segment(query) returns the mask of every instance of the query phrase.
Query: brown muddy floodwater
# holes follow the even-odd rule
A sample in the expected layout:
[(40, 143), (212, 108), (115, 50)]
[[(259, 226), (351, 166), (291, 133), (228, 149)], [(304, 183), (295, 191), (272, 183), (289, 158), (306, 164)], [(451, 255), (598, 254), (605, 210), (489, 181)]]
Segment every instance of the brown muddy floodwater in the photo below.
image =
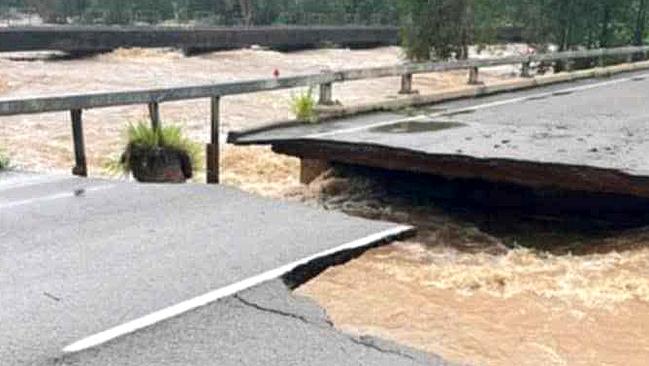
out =
[[(355, 173), (329, 173), (300, 194), (303, 198), (327, 207), (371, 218), (394, 220), (415, 225), (420, 229), (418, 237), (371, 251), (345, 265), (332, 268), (298, 289), (296, 293), (312, 298), (325, 308), (336, 327), (348, 333), (377, 336), (437, 354), (448, 360), (470, 365), (646, 365), (649, 361), (649, 230), (625, 227), (641, 225), (643, 218), (635, 222), (610, 223), (594, 218), (583, 221), (561, 215), (540, 216), (536, 210), (518, 212), (507, 207), (472, 207), (441, 202), (436, 198), (424, 198), (414, 192), (410, 195), (393, 187), (404, 183), (381, 178), (358, 177)], [(444, 183), (433, 182), (423, 188), (429, 190), (444, 189)]]

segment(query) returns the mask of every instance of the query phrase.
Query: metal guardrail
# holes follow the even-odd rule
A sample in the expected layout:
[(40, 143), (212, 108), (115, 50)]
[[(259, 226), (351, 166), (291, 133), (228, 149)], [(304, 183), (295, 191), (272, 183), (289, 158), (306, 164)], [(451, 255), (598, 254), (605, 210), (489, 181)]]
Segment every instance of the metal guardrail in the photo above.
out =
[(634, 55), (642, 55), (645, 59), (649, 52), (649, 46), (639, 46), (608, 49), (586, 50), (498, 58), (465, 60), (453, 62), (441, 62), (413, 63), (393, 66), (335, 71), (324, 71), (319, 74), (182, 87), (131, 91), (97, 93), (17, 99), (0, 99), (0, 116), (5, 116), (63, 111), (71, 111), (72, 127), (74, 140), (76, 165), (72, 173), (81, 176), (87, 176), (82, 125), (82, 111), (86, 109), (141, 104), (148, 104), (152, 124), (155, 128), (160, 126), (159, 104), (165, 102), (206, 98), (211, 98), (211, 140), (207, 147), (207, 183), (219, 183), (219, 112), (220, 98), (226, 96), (301, 87), (320, 86), (319, 104), (323, 105), (332, 104), (333, 84), (340, 82), (387, 77), (401, 76), (401, 94), (412, 93), (412, 79), (414, 74), (469, 69), (469, 83), (478, 83), (479, 68), (506, 65), (521, 64), (522, 76), (528, 76), (532, 63), (573, 60), (587, 58), (599, 59), (599, 65), (603, 67), (604, 57), (619, 56), (626, 56), (628, 61), (632, 61)]

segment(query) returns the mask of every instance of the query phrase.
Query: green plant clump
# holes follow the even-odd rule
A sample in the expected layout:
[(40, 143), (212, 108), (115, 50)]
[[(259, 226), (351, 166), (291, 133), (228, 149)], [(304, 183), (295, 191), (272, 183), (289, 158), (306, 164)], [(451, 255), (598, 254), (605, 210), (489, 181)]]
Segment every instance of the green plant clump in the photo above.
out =
[(5, 154), (0, 148), (0, 170), (4, 170), (9, 168), (10, 162), (9, 158)]
[(200, 145), (183, 136), (181, 128), (177, 126), (167, 126), (155, 129), (143, 122), (135, 124), (129, 124), (125, 134), (126, 143), (126, 147), (123, 153), (120, 157), (109, 162), (107, 166), (108, 170), (115, 173), (128, 173), (132, 171), (134, 158), (150, 151), (163, 148), (184, 153), (189, 157), (192, 166), (194, 170), (199, 170), (202, 168), (201, 163), (201, 149)]
[(313, 123), (317, 122), (317, 115), (315, 111), (316, 101), (313, 95), (313, 89), (309, 88), (306, 92), (300, 94), (292, 97), (292, 110), (298, 120)]

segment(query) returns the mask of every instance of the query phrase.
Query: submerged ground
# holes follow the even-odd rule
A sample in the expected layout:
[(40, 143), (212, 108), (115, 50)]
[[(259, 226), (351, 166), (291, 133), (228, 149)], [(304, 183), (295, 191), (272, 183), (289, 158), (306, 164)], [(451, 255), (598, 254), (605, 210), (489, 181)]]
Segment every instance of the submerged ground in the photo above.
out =
[[(347, 265), (331, 269), (296, 291), (321, 303), (337, 327), (351, 333), (374, 335), (399, 342), (463, 363), (495, 365), (546, 364), (643, 364), (649, 357), (649, 247), (649, 234), (637, 216), (627, 218), (634, 225), (624, 225), (624, 218), (613, 224), (605, 220), (575, 220), (580, 214), (546, 215), (499, 207), (497, 201), (485, 206), (424, 193), (438, 190), (449, 182), (413, 176), (390, 176), (380, 172), (343, 168), (326, 174), (307, 187), (297, 185), (299, 161), (276, 155), (265, 148), (226, 148), (223, 165), (225, 182), (255, 193), (364, 216), (414, 224), (421, 230), (416, 238), (369, 252)], [(124, 50), (79, 60), (34, 60), (32, 55), (6, 55), (0, 58), (0, 98), (53, 93), (132, 89), (156, 86), (270, 77), (276, 68), (284, 75), (315, 72), (325, 68), (345, 68), (394, 64), (401, 58), (397, 47), (372, 50), (316, 50), (289, 54), (248, 50), (224, 52), (188, 58), (174, 51)], [(72, 163), (69, 120), (66, 113), (0, 118), (0, 145), (9, 152), (15, 165), (24, 169), (68, 173)], [(127, 122), (146, 118), (145, 106), (90, 110), (86, 115), (86, 139), (92, 175), (102, 175), (104, 162), (120, 151), (120, 133)], [(230, 97), (224, 100), (224, 130), (239, 129), (289, 117), (290, 91)], [(208, 100), (162, 105), (163, 123), (179, 123), (196, 141), (208, 141)], [(395, 98), (400, 80), (389, 78), (335, 86), (334, 97), (346, 103)], [(422, 92), (465, 87), (465, 72), (416, 77), (416, 88)], [(510, 77), (511, 70), (495, 70), (484, 74), (486, 81)], [(466, 190), (476, 191), (470, 183)]]

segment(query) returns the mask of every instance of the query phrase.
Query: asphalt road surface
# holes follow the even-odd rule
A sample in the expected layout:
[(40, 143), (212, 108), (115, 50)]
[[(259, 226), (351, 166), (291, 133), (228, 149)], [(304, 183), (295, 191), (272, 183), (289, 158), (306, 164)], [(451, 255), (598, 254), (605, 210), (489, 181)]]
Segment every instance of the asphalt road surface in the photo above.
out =
[[(319, 358), (345, 351), (364, 350), (371, 361), (396, 360), (412, 364), (414, 357), (401, 357), (392, 352), (383, 352), (320, 324), (313, 326), (299, 316), (286, 316), (290, 311), (280, 310), (292, 295), (263, 285), (299, 265), (344, 249), (360, 248), (408, 233), (412, 228), (387, 223), (375, 222), (254, 197), (231, 188), (199, 185), (141, 185), (117, 182), (11, 174), (0, 174), (0, 289), (0, 359), (3, 365), (35, 365), (68, 362), (82, 364), (202, 364), (206, 360), (221, 360), (215, 364), (259, 364), (259, 360), (273, 358), (280, 364)], [(281, 305), (254, 305), (269, 298)], [(266, 306), (280, 308), (279, 312), (262, 310)], [(364, 359), (361, 353), (346, 360)], [(273, 294), (259, 299), (260, 292)]]
[[(231, 140), (238, 144), (280, 144), (290, 146), (291, 142), (303, 141), (342, 146), (366, 146), (392, 149), (390, 151), (412, 153), (430, 157), (453, 157), (457, 160), (498, 162), (531, 163), (543, 166), (587, 168), (596, 173), (608, 173), (616, 179), (618, 174), (646, 180), (649, 176), (649, 161), (646, 157), (649, 151), (649, 71), (621, 74), (612, 78), (591, 79), (480, 98), (444, 103), (419, 110), (412, 115), (393, 113), (377, 113), (322, 124), (273, 129), (245, 134), (232, 134)], [(636, 180), (617, 184), (629, 184), (629, 193), (638, 193), (639, 186), (648, 182)]]
[(123, 338), (98, 348), (64, 357), (55, 362), (56, 366), (118, 365), (122, 366), (159, 365), (216, 365), (233, 366), (274, 365), (345, 366), (370, 365), (374, 366), (429, 365), (447, 365), (444, 361), (436, 357), (376, 339), (342, 334), (332, 327), (323, 310), (306, 299), (292, 296), (279, 280), (250, 290), (153, 327)]

